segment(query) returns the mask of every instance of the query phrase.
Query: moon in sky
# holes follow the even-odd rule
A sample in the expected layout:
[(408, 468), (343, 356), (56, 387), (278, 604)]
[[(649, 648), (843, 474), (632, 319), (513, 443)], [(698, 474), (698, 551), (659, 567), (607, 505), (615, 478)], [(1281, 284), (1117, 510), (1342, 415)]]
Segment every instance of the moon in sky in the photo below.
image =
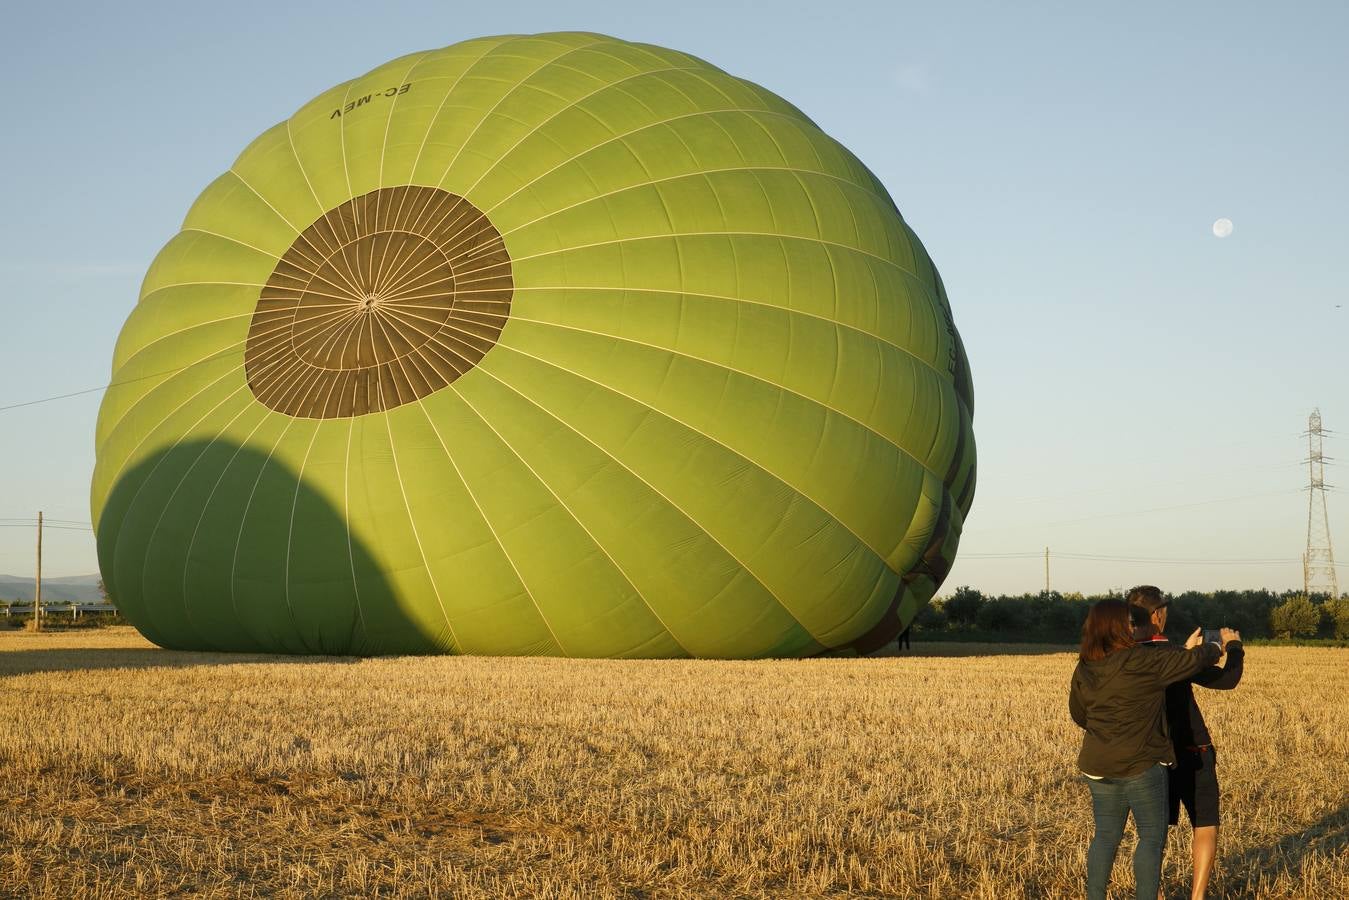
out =
[(1212, 226), (1213, 234), (1219, 238), (1225, 238), (1232, 234), (1233, 230), (1233, 224), (1231, 220), (1225, 217), (1217, 219)]

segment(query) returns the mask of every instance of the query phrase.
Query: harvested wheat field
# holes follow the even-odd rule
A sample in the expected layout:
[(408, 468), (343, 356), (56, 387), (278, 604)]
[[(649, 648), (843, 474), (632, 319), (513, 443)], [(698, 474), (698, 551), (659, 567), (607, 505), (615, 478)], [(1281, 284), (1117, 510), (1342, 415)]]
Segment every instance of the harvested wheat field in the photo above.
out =
[[(813, 896), (1046, 897), (1079, 895), (1090, 819), (1086, 789), (1073, 777), (1078, 732), (1065, 711), (1072, 654), (1054, 648), (924, 645), (902, 658), (751, 662), (656, 662), (462, 658), (306, 659), (168, 652), (153, 648), (128, 628), (89, 632), (0, 635), (0, 758), (0, 893), (7, 896), (550, 897), (808, 897)], [(1226, 817), (1216, 893), (1232, 897), (1349, 897), (1349, 650), (1254, 647), (1238, 691), (1200, 695), (1220, 746)], [(1167, 891), (1188, 897), (1184, 827), (1168, 848)], [(1114, 872), (1116, 897), (1132, 882), (1124, 850)]]

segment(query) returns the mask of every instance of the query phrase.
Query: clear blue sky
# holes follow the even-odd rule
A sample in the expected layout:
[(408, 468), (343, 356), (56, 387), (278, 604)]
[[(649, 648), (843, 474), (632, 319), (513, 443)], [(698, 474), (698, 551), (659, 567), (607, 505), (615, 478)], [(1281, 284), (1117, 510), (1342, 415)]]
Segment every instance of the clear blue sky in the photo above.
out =
[[(1341, 435), (1327, 451), (1345, 458), (1337, 481), (1349, 487), (1349, 272), (1349, 124), (1345, 98), (1349, 85), (1349, 5), (1342, 3), (814, 3), (688, 2), (658, 6), (628, 2), (392, 3), (30, 3), (9, 8), (0, 42), (5, 216), (0, 217), (0, 272), (4, 285), (0, 406), (105, 384), (115, 338), (136, 297), (141, 275), (202, 188), (255, 136), (322, 90), (397, 55), (485, 34), (580, 28), (681, 48), (784, 95), (855, 152), (884, 182), (942, 270), (974, 368), (980, 487), (949, 588), (965, 583), (1000, 592), (1042, 587), (1042, 558), (988, 558), (987, 554), (1036, 552), (1193, 560), (1283, 559), (1273, 563), (1150, 563), (1053, 559), (1055, 588), (1090, 591), (1154, 580), (1168, 589), (1300, 585), (1306, 511), (1303, 428), (1313, 405)], [(36, 513), (86, 522), (97, 394), (0, 412), (0, 519)], [(92, 535), (71, 530), (48, 536), (48, 573), (60, 575), (95, 571)], [(32, 572), (32, 533), (0, 526), (0, 573)], [(1332, 529), (1349, 563), (1349, 490), (1331, 494)], [(1235, 233), (1220, 241), (1210, 230), (1216, 217), (1232, 219)]]

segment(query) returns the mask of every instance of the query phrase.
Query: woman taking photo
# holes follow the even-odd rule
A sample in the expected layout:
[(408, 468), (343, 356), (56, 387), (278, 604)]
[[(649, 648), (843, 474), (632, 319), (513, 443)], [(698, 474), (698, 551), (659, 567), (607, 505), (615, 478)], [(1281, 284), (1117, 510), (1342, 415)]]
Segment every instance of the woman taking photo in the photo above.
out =
[(1091, 791), (1095, 828), (1087, 859), (1087, 898), (1102, 900), (1128, 816), (1132, 811), (1138, 836), (1133, 862), (1137, 900), (1153, 900), (1158, 896), (1162, 857), (1168, 825), (1167, 769), (1176, 762), (1165, 719), (1165, 688), (1215, 663), (1222, 654), (1222, 647), (1210, 642), (1182, 652), (1155, 653), (1135, 644), (1129, 606), (1124, 600), (1110, 599), (1095, 603), (1084, 622), (1079, 660), (1072, 677), (1068, 708), (1075, 722), (1086, 730), (1077, 762)]

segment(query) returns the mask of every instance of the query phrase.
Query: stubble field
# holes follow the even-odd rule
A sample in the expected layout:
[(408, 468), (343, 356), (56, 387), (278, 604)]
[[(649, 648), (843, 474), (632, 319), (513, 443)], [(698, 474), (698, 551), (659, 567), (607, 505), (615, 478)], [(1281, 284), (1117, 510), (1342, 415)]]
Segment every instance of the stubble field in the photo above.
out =
[[(1073, 764), (1080, 733), (1066, 714), (1066, 688), (1074, 656), (1055, 648), (923, 645), (900, 658), (749, 662), (646, 662), (452, 658), (306, 659), (165, 652), (125, 629), (42, 635), (0, 633), (0, 895), (45, 897), (710, 897), (912, 896), (993, 898), (1078, 896), (1091, 814)], [(1349, 650), (1256, 647), (1248, 650), (1246, 679), (1234, 693), (1202, 692), (1201, 701), (1219, 744), (1225, 823), (1215, 894), (1232, 897), (1349, 897)], [(1188, 897), (1188, 828), (1167, 847), (1167, 894)], [(1117, 897), (1131, 886), (1127, 838), (1113, 877)]]

